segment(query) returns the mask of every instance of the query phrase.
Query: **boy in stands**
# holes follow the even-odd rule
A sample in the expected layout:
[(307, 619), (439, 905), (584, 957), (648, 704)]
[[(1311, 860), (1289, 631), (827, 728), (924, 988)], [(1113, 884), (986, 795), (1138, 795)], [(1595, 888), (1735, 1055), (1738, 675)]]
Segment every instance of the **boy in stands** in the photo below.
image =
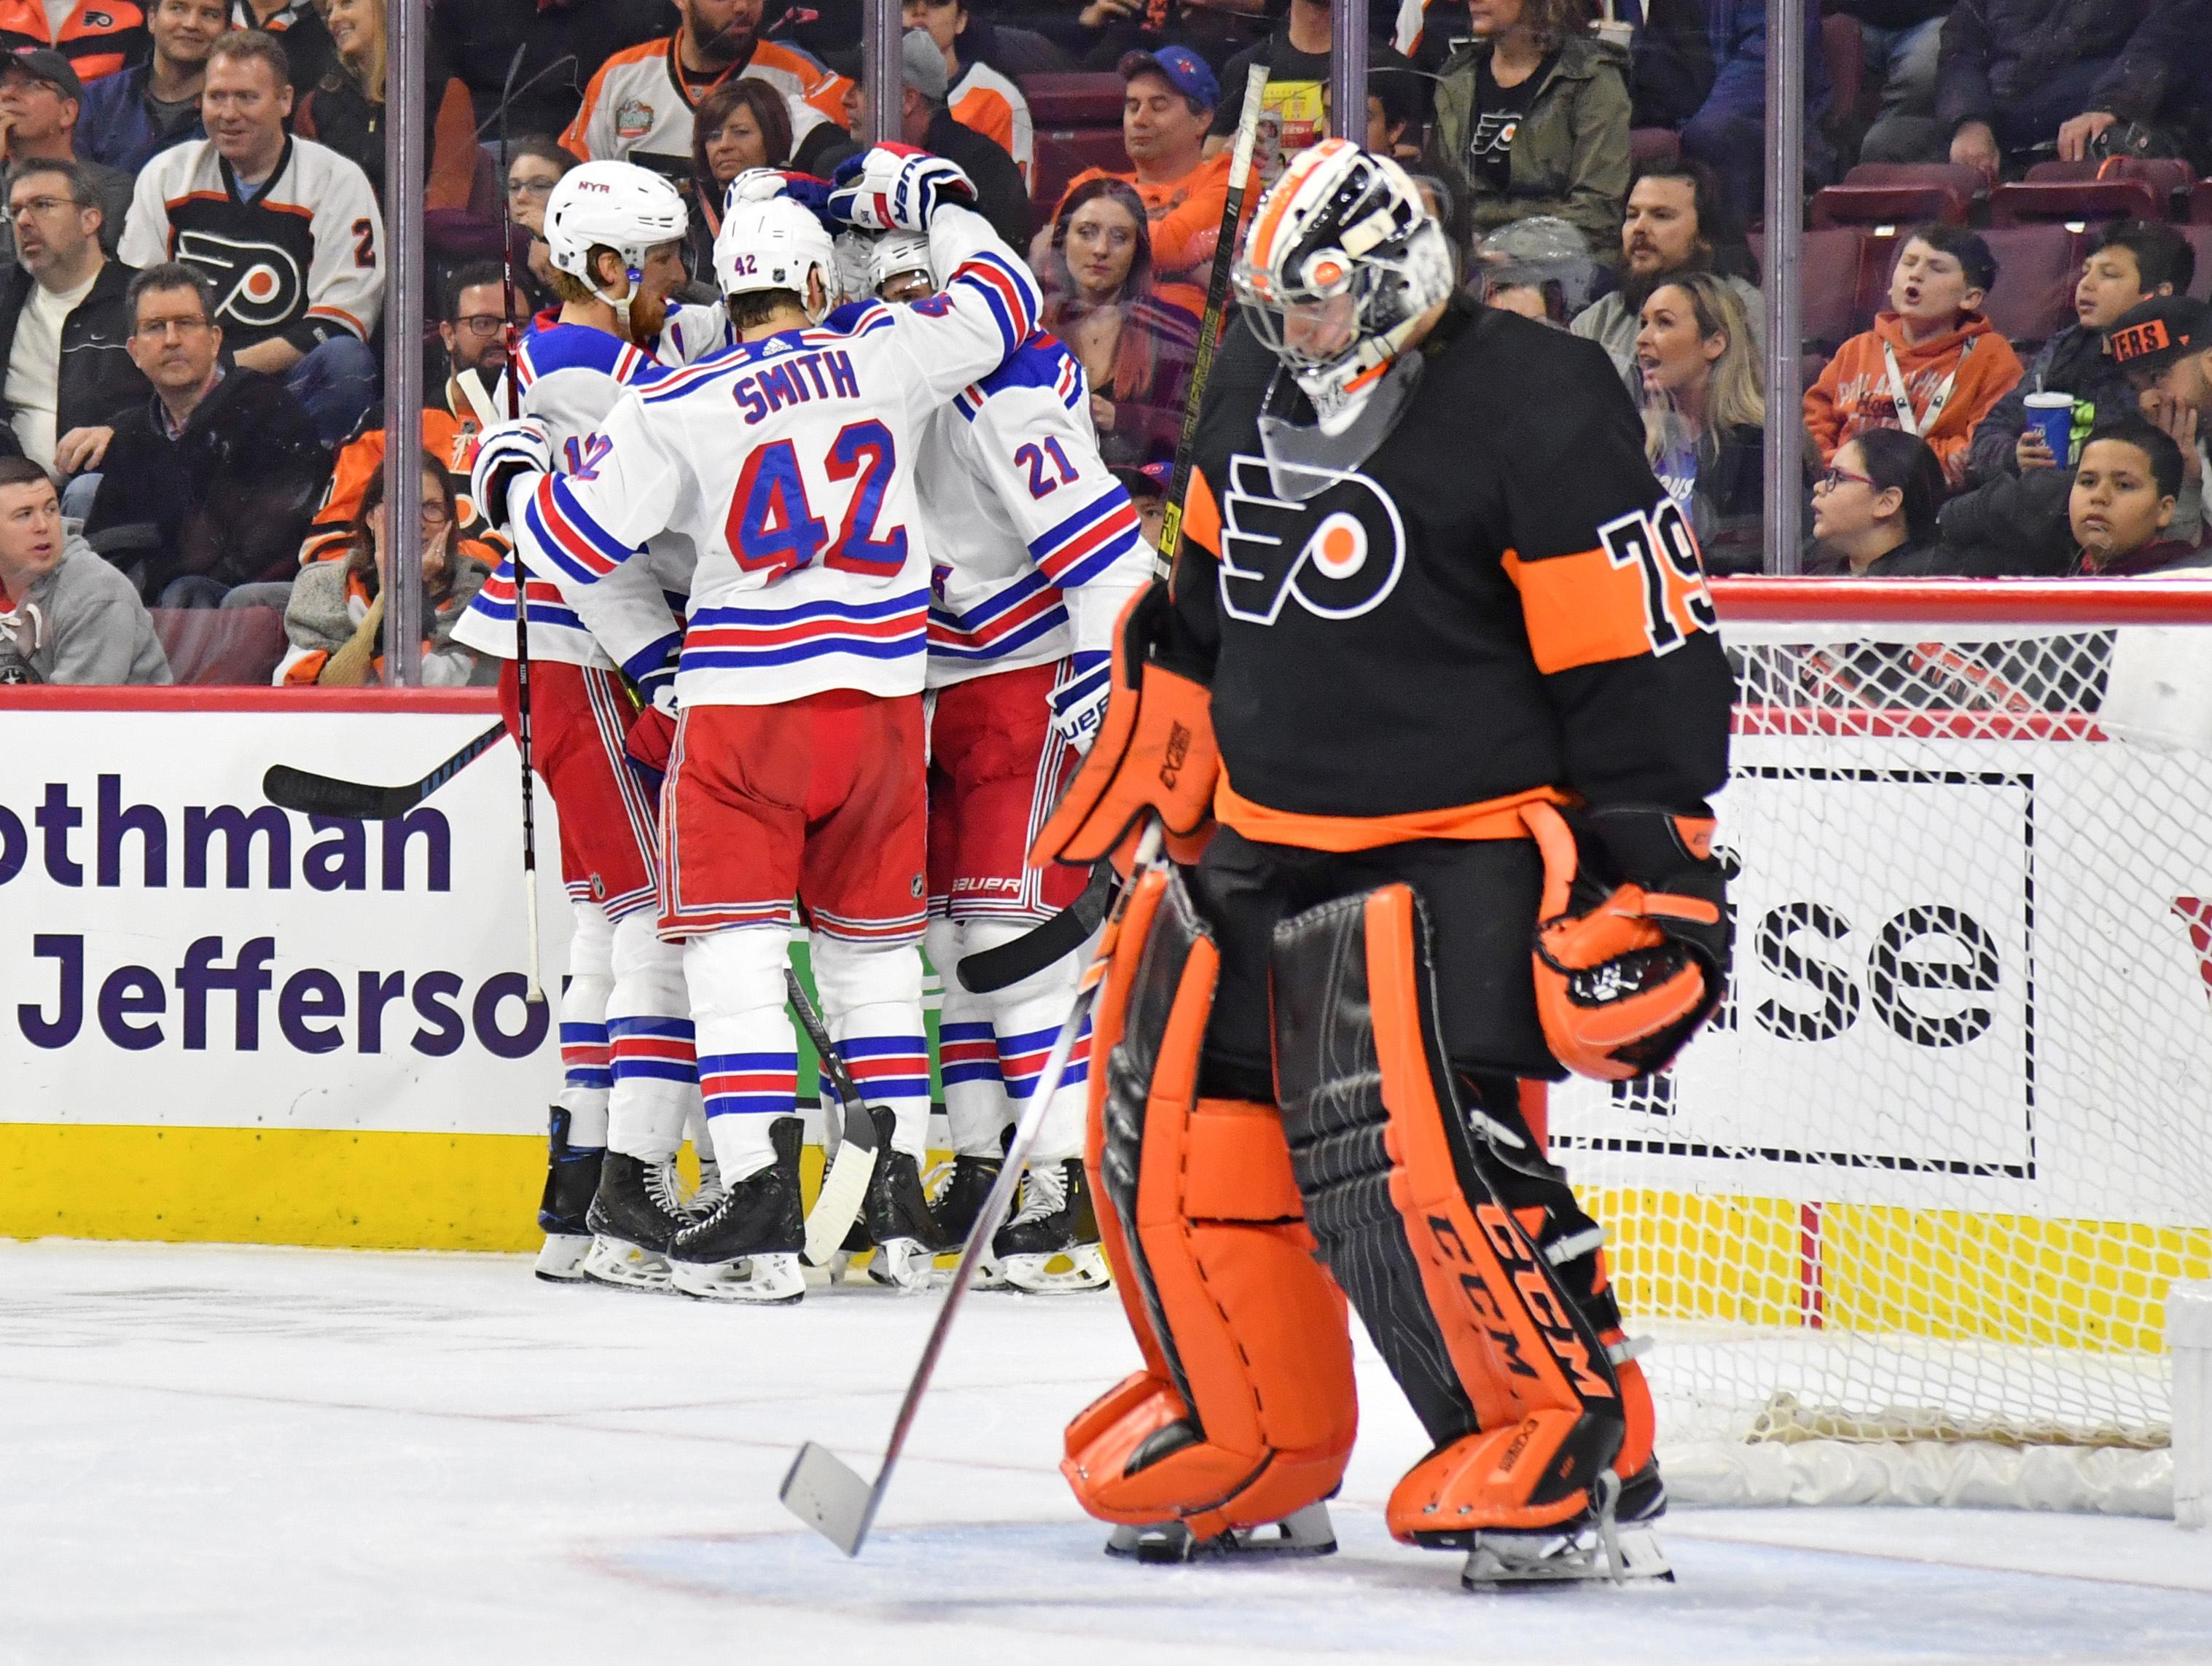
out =
[(1928, 441), (1954, 487), (1964, 478), (1967, 446), (1979, 420), (2021, 380), (2021, 368), (2013, 349), (1978, 310), (1996, 278), (1997, 264), (1978, 234), (1933, 222), (1914, 230), (1899, 255), (1889, 289), (1891, 309), (1878, 314), (1874, 329), (1847, 340), (1803, 398), (1804, 419), (1824, 468), (1832, 465), (1838, 447), (1864, 429), (1894, 425)]

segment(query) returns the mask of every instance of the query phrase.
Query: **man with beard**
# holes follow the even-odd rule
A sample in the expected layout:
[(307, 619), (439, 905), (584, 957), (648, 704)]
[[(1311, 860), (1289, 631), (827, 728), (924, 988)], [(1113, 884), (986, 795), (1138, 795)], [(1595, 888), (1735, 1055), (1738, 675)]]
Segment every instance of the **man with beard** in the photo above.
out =
[[(667, 1288), (666, 1262), (623, 1242), (595, 1244), (586, 1217), (605, 1169), (629, 1187), (678, 1205), (673, 1163), (687, 1114), (699, 1104), (681, 950), (657, 938), (657, 799), (624, 752), (644, 702), (667, 692), (674, 673), (640, 674), (635, 695), (614, 660), (580, 620), (553, 568), (532, 562), (526, 582), (534, 766), (559, 811), (562, 870), (576, 920), (560, 1018), (565, 1085), (551, 1111), (548, 1175), (538, 1219), (547, 1235), (535, 1272), (551, 1282), (592, 1278), (632, 1288)], [(625, 392), (731, 341), (719, 308), (668, 309), (665, 297), (686, 279), (681, 257), (688, 210), (674, 185), (632, 163), (599, 160), (572, 168), (549, 196), (543, 226), (562, 307), (540, 315), (516, 350), (522, 415), (544, 423), (563, 471), (582, 468), (595, 432)], [(499, 696), (511, 730), (520, 727), (515, 564), (508, 559), (489, 578), (453, 634), (455, 641), (503, 660)], [(620, 578), (678, 632), (662, 597), (689, 591), (691, 552), (660, 545)]]
[[(1570, 325), (1574, 334), (1600, 342), (1625, 377), (1633, 374), (1636, 337), (1644, 304), (1661, 284), (1681, 271), (1713, 271), (1722, 264), (1748, 264), (1748, 254), (1733, 232), (1714, 177), (1704, 164), (1687, 158), (1647, 162), (1632, 180), (1622, 231), (1620, 287), (1577, 314)], [(1756, 285), (1729, 271), (1725, 278), (1744, 307), (1756, 355), (1765, 352), (1764, 301)]]
[(734, 75), (763, 80), (784, 94), (792, 120), (793, 168), (825, 177), (853, 150), (843, 125), (849, 82), (800, 48), (761, 39), (765, 0), (676, 0), (683, 21), (675, 36), (647, 41), (611, 57), (593, 77), (561, 143), (573, 153), (588, 160), (621, 159), (653, 169), (681, 184), (690, 179), (695, 105), (711, 88)]

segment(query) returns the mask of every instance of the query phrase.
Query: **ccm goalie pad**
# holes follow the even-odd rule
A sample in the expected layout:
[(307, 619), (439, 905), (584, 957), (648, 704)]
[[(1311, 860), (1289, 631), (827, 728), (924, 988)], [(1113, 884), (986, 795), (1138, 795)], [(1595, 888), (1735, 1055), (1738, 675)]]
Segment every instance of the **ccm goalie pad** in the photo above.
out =
[(1651, 1456), (1653, 1410), (1607, 1286), (1598, 1230), (1528, 1134), (1510, 1078), (1488, 1082), (1474, 1104), (1440, 1049), (1426, 923), (1411, 890), (1401, 884), (1316, 907), (1276, 927), (1271, 958), (1276, 1077), (1305, 1213), (1326, 1259), (1437, 1445), (1395, 1489), (1387, 1509), (1389, 1530), (1403, 1542), (1468, 1550), (1469, 1585), (1666, 1575), (1667, 1566), (1645, 1525), (1664, 1501)]
[(1210, 716), (1210, 692), (1202, 680), (1162, 653), (1172, 605), (1168, 584), (1156, 581), (1131, 599), (1118, 619), (1112, 651), (1109, 702), (1097, 736), (1029, 854), (1031, 866), (1054, 861), (1085, 866), (1110, 858), (1125, 875), (1146, 812), (1160, 817), (1169, 854), (1182, 863), (1195, 862), (1212, 830), (1212, 801), (1220, 765)]
[(1086, 1409), (1067, 1428), (1063, 1471), (1088, 1512), (1123, 1527), (1109, 1548), (1160, 1560), (1215, 1551), (1269, 1549), (1322, 1553), (1334, 1547), (1320, 1502), (1338, 1487), (1356, 1432), (1356, 1399), (1344, 1299), (1314, 1258), (1280, 1123), (1273, 1106), (1198, 1097), (1198, 1060), (1218, 975), (1218, 954), (1175, 873), (1152, 871), (1139, 880), (1121, 920), (1095, 1018), (1094, 1061), (1086, 1152), (1100, 1231), (1145, 1366)]

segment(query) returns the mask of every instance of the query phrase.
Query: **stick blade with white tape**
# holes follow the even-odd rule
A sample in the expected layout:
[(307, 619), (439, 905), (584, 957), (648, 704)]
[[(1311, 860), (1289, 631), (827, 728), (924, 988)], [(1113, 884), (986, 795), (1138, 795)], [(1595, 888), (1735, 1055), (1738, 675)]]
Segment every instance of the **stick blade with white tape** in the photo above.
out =
[(810, 1441), (800, 1448), (778, 1494), (786, 1507), (851, 1557), (856, 1557), (871, 1524), (874, 1502), (872, 1486), (824, 1446)]
[(805, 1222), (804, 1256), (808, 1264), (821, 1268), (838, 1251), (861, 1212), (878, 1159), (874, 1128), (863, 1108), (845, 1116), (843, 1137)]

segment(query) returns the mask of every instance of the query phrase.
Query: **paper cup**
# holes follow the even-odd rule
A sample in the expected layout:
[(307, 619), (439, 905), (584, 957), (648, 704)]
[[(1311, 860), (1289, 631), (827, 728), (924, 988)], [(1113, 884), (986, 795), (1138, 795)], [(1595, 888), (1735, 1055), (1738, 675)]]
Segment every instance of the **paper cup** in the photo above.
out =
[(2062, 392), (2039, 392), (2025, 395), (2026, 426), (2041, 431), (2049, 451), (2060, 467), (2072, 466), (2071, 441), (2074, 400), (2072, 394)]

